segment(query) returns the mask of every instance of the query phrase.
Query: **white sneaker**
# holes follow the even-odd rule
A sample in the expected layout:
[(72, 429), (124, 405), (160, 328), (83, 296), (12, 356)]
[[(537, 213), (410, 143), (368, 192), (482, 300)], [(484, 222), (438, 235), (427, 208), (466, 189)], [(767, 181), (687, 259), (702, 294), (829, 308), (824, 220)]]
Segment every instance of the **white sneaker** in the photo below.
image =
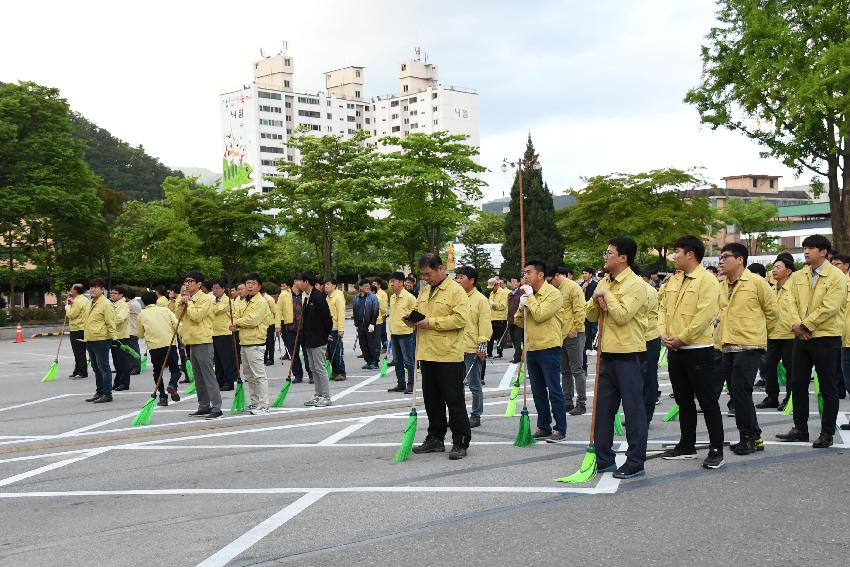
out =
[(252, 404), (247, 406), (246, 411), (251, 412), (253, 412), (253, 410), (257, 409), (258, 406), (254, 404)]
[(318, 401), (322, 398), (316, 394), (313, 398), (304, 402), (304, 405), (309, 407), (312, 406), (316, 406)]
[(319, 397), (317, 401), (314, 403), (315, 407), (324, 407), (332, 405), (332, 400), (328, 397)]
[(268, 409), (264, 407), (260, 406), (258, 406), (248, 411), (253, 415), (265, 415), (270, 413)]

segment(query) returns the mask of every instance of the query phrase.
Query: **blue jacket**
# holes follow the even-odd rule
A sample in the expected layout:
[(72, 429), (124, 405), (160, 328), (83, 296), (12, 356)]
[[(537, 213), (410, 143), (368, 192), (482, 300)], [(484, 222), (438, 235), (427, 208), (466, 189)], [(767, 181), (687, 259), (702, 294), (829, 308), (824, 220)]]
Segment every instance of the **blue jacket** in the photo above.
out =
[(355, 326), (359, 329), (365, 329), (371, 324), (375, 326), (379, 311), (379, 304), (377, 295), (370, 293), (364, 296), (360, 294), (356, 295), (353, 302), (353, 315)]

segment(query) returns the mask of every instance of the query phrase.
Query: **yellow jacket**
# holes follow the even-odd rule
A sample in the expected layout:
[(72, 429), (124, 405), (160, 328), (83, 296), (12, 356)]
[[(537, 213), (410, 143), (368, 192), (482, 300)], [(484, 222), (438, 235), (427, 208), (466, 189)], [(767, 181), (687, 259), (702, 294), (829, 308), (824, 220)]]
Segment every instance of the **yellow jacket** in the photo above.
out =
[(265, 322), (266, 326), (276, 325), (276, 314), (277, 310), (276, 303), (273, 297), (266, 293), (261, 292), (262, 296), (267, 302), (269, 306), (269, 310)]
[(337, 289), (326, 297), (333, 323), (332, 329), (337, 331), (344, 330), (345, 318), (345, 298), (343, 292)]
[(184, 344), (188, 345), (203, 344), (207, 344), (212, 342), (212, 312), (213, 304), (207, 295), (199, 290), (186, 304), (177, 311), (180, 312), (186, 308), (186, 312), (182, 319), (180, 335)]
[(802, 322), (811, 332), (814, 338), (830, 336), (842, 337), (845, 325), (841, 311), (846, 299), (846, 276), (828, 261), (824, 261), (821, 271), (814, 288), (811, 287), (812, 273), (811, 267), (807, 266), (791, 275), (790, 279), (798, 311), (798, 317), (796, 322)]
[(144, 339), (148, 350), (166, 347), (170, 346), (177, 324), (177, 319), (173, 313), (165, 307), (153, 305), (147, 305), (137, 318), (137, 326), (138, 336)]
[(117, 340), (117, 335), (115, 325), (115, 309), (111, 302), (104, 296), (102, 296), (91, 302), (89, 312), (85, 322), (84, 331), (84, 341)]
[(388, 295), (382, 288), (378, 288), (376, 295), (377, 295), (379, 306), (379, 311), (377, 319), (377, 324), (382, 324), (386, 321), (388, 306)]
[(86, 320), (91, 306), (91, 302), (86, 296), (81, 294), (74, 298), (71, 305), (66, 305), (66, 312), (69, 320), (70, 330), (73, 331), (79, 331), (84, 329)]
[(458, 283), (447, 277), (438, 286), (427, 288), (421, 291), (414, 308), (428, 318), (429, 328), (418, 328), (417, 333), (417, 360), (441, 362), (463, 362), (463, 349), (462, 336), (469, 314), (469, 305), (466, 293)]
[(528, 319), (525, 323), (524, 332), (524, 346), (527, 351), (534, 351), (557, 347), (561, 348), (563, 344), (562, 334), (563, 330), (563, 311), (564, 301), (561, 292), (549, 283), (544, 282), (542, 286), (531, 296), (527, 298), (523, 309), (518, 309), (515, 315), (515, 324), (522, 327), (524, 323), (524, 313), (528, 311)]
[(413, 333), (414, 327), (408, 326), (403, 322), (402, 317), (414, 309), (416, 304), (416, 298), (409, 292), (405, 289), (402, 289), (400, 294), (393, 294), (389, 296), (389, 314), (390, 322), (389, 329), (391, 335), (408, 335)]
[(663, 292), (659, 292), (659, 300), (658, 323), (660, 335), (669, 337), (678, 336), (685, 345), (700, 346), (708, 346), (714, 344), (713, 335), (713, 323), (719, 312), (719, 302), (720, 286), (715, 276), (699, 265), (689, 276), (679, 271), (662, 287)]
[(115, 318), (116, 338), (120, 340), (129, 338), (129, 308), (126, 301), (123, 297), (112, 304), (115, 312)]
[(575, 332), (575, 333), (584, 332), (585, 316), (585, 307), (584, 292), (577, 283), (567, 278), (562, 276), (558, 288), (563, 297), (563, 320), (562, 339), (565, 339), (570, 333)]
[(159, 296), (156, 301), (155, 305), (159, 307), (168, 307), (169, 301), (167, 297), (163, 296)]
[(794, 294), (792, 290), (791, 278), (789, 277), (782, 286), (776, 282), (776, 287), (774, 291), (776, 295), (778, 314), (778, 321), (773, 331), (768, 334), (768, 339), (794, 339), (796, 336), (791, 329), (793, 325), (799, 321), (797, 308)]
[(656, 339), (660, 336), (658, 321), (658, 313), (659, 309), (658, 292), (651, 284), (644, 282), (647, 287), (647, 301), (645, 310), (647, 321), (647, 327), (645, 333), (645, 340), (648, 341)]
[(234, 321), (234, 324), (239, 327), (239, 339), (241, 345), (264, 345), (266, 340), (267, 326), (265, 322), (268, 315), (269, 308), (269, 304), (259, 293), (244, 300), (239, 318)]
[[(212, 306), (211, 310), (212, 322), (212, 336), (232, 335), (229, 329), (230, 321), (230, 299), (225, 293), (219, 298), (212, 297)], [(234, 317), (236, 315), (234, 311)]]
[(480, 293), (477, 289), (474, 288), (467, 293), (469, 305), (469, 315), (464, 329), (463, 340), (463, 347), (464, 353), (473, 353), (477, 352), (479, 344), (488, 342), (492, 334), (492, 324), (490, 303), (484, 295)]
[(778, 320), (776, 296), (765, 279), (744, 269), (730, 296), (729, 291), (729, 280), (722, 282), (719, 298), (721, 311), (719, 324), (717, 330), (717, 343), (722, 347), (728, 345), (766, 347), (768, 333), (773, 332)]
[(280, 292), (276, 307), (276, 313), (277, 319), (276, 326), (285, 325), (289, 325), (294, 321), (293, 300), (292, 291), (288, 289)]
[(177, 299), (169, 299), (167, 300), (168, 302), (166, 306), (170, 311), (176, 315), (178, 311), (179, 299), (179, 295)]
[[(646, 333), (647, 321), (645, 305), (648, 300), (645, 282), (630, 269), (626, 268), (612, 280), (609, 273), (597, 283), (597, 289), (607, 288), (611, 291), (606, 296), (607, 311), (600, 329), (602, 340), (599, 348), (602, 353), (634, 353), (646, 351)], [(600, 314), (599, 305), (591, 297), (586, 304), (587, 319), (593, 322), (598, 321)]]
[(489, 295), (489, 303), (492, 321), (506, 321), (508, 312), (508, 291), (502, 287), (495, 291), (492, 291)]

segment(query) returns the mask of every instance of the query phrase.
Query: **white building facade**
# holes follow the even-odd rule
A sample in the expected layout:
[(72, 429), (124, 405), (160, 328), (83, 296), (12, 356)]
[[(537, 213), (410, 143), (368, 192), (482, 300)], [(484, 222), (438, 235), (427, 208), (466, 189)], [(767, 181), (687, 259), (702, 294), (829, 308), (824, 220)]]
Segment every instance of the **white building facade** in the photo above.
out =
[(368, 141), (383, 151), (392, 150), (381, 146), (380, 139), (386, 136), (404, 137), (413, 133), (431, 133), (439, 131), (466, 135), (468, 144), (478, 147), (480, 143), (480, 120), (478, 94), (474, 90), (439, 84), (435, 65), (415, 60), (403, 62), (399, 66), (400, 93), (372, 98), (364, 98), (365, 71), (364, 67), (347, 67), (325, 73), (326, 90), (319, 92), (294, 91), (294, 59), (284, 53), (254, 62), (254, 83), (220, 95), (223, 148), (223, 188), (249, 187), (258, 192), (267, 192), (273, 188), (273, 178), (281, 175), (276, 167), (279, 160), (297, 161), (299, 156), (296, 150), (287, 147), (287, 141), (296, 129), (303, 126), (317, 135), (330, 134), (349, 137), (359, 130), (366, 130)]

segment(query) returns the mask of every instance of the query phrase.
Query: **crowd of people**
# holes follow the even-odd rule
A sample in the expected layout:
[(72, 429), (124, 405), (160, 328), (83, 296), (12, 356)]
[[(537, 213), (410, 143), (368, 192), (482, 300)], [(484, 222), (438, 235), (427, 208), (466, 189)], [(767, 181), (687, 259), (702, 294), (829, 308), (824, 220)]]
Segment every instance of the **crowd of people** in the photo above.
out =
[[(587, 413), (588, 353), (597, 353), (599, 369), (594, 393), (595, 441), (598, 470), (626, 479), (644, 474), (648, 431), (659, 396), (658, 359), (666, 356), (674, 398), (679, 410), (680, 441), (661, 456), (669, 460), (695, 459), (698, 414), (702, 412), (710, 443), (703, 467), (713, 470), (724, 465), (724, 435), (720, 399), (727, 386), (729, 416), (734, 416), (740, 438), (729, 449), (742, 457), (765, 449), (756, 409), (793, 407), (793, 427), (777, 439), (792, 442), (809, 441), (809, 386), (814, 376), (822, 404), (821, 428), (813, 448), (832, 446), (839, 405), (850, 384), (850, 327), (845, 307), (850, 290), (850, 257), (834, 254), (828, 238), (810, 235), (803, 243), (805, 266), (797, 271), (791, 254), (779, 254), (769, 275), (761, 264), (747, 265), (748, 249), (737, 242), (722, 247), (718, 269), (703, 267), (704, 243), (695, 236), (682, 236), (673, 247), (674, 274), (640, 272), (635, 264), (637, 244), (627, 236), (612, 239), (603, 255), (603, 269), (584, 268), (578, 279), (570, 269), (529, 258), (518, 275), (481, 282), (475, 267), (460, 266), (452, 279), (438, 254), (426, 254), (418, 261), (419, 278), (396, 271), (389, 279), (386, 291), (380, 278), (360, 280), (351, 306), (364, 369), (379, 369), (382, 355), (392, 359), (397, 383), (388, 391), (413, 395), (418, 371), (428, 420), (428, 435), (413, 453), (444, 452), (447, 432), (453, 434), (449, 459), (465, 458), (473, 429), (481, 426), (486, 360), (503, 358), (505, 348), (513, 347), (512, 362), (524, 366), (538, 418), (533, 438), (557, 442), (567, 437), (567, 417)], [(96, 379), (96, 392), (87, 402), (112, 402), (112, 391), (130, 389), (130, 376), (139, 373), (140, 338), (144, 339), (157, 384), (160, 406), (180, 399), (177, 387), (190, 363), (198, 393), (198, 408), (189, 415), (213, 419), (222, 417), (221, 394), (244, 380), (251, 400), (246, 410), (255, 415), (269, 413), (267, 367), (275, 365), (275, 346), (289, 365), (290, 381), (314, 383), (315, 395), (304, 405), (322, 407), (331, 405), (329, 382), (347, 380), (344, 351), (346, 300), (335, 279), (321, 280), (309, 269), (281, 283), (276, 297), (262, 291), (263, 278), (251, 272), (232, 289), (193, 270), (180, 285), (145, 291), (138, 300), (130, 287), (114, 286), (110, 291), (100, 279), (72, 287), (66, 306), (76, 364), (71, 379), (87, 378), (86, 353)], [(614, 464), (614, 421), (621, 407), (626, 419), (627, 459), (618, 469)], [(757, 405), (752, 398), (758, 376), (767, 396)], [(780, 373), (787, 373), (785, 397), (780, 401)], [(471, 408), (467, 412), (465, 390), (471, 390)]]

